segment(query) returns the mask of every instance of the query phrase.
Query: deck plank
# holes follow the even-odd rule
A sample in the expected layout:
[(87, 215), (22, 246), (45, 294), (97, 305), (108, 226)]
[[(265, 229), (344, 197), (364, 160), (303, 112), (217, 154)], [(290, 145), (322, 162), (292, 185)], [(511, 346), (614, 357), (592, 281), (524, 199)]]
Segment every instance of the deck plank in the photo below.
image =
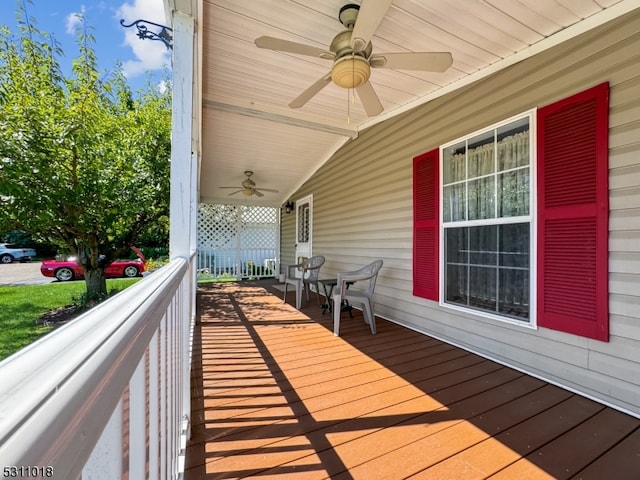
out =
[[(617, 480), (636, 480), (639, 478), (640, 466), (640, 429), (636, 428), (631, 434), (623, 439), (608, 451), (571, 478), (585, 480), (599, 480), (605, 478), (614, 478)], [(624, 426), (633, 426), (633, 421), (622, 422)]]
[(187, 453), (186, 480), (246, 478), (275, 479), (385, 479), (408, 478), (446, 479), (523, 478), (601, 478), (602, 472), (616, 472), (615, 478), (640, 478), (640, 420), (468, 352), (380, 319), (377, 334), (372, 336), (359, 311), (342, 322), (340, 338), (332, 335), (332, 320), (312, 301), (299, 311), (286, 303), (266, 281), (252, 283), (214, 285), (198, 288), (198, 318), (194, 344), (194, 365), (192, 371), (192, 434)]
[[(626, 415), (615, 410), (602, 407), (598, 412), (579, 422), (575, 426), (553, 440), (545, 443), (512, 466), (502, 471), (496, 478), (513, 478), (529, 471), (532, 464), (559, 479), (568, 479), (587, 466), (610, 449), (623, 438), (633, 431), (638, 429), (638, 424)], [(617, 475), (612, 475), (616, 470), (621, 469), (623, 474), (627, 467), (614, 463), (610, 465), (611, 470), (607, 476), (611, 478), (622, 478)], [(565, 412), (557, 419), (560, 423), (565, 421), (565, 415), (573, 412)], [(635, 470), (635, 479), (640, 471)]]

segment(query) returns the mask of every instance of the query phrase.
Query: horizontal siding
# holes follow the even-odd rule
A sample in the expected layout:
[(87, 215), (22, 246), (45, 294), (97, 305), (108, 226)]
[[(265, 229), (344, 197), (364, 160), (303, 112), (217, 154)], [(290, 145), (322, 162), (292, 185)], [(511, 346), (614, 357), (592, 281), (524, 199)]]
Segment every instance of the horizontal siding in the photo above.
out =
[(637, 214), (640, 212), (628, 211), (628, 215), (618, 216), (615, 220), (610, 223), (612, 227), (616, 224), (620, 225), (620, 230), (615, 230), (610, 233), (609, 244), (610, 242), (610, 250), (621, 252), (629, 252), (640, 253), (640, 230), (630, 230), (629, 227), (625, 227), (623, 220), (625, 218), (631, 221), (635, 220), (638, 216), (632, 217), (633, 212)]
[(618, 169), (628, 167), (632, 167), (637, 166), (638, 161), (637, 158), (637, 153), (640, 148), (640, 137), (637, 142), (628, 145), (616, 147), (610, 146), (610, 176), (624, 176), (624, 174), (619, 175)]
[[(599, 399), (640, 416), (640, 303), (640, 126), (640, 12), (636, 12), (522, 62), (477, 83), (463, 88), (366, 130), (345, 145), (303, 185), (293, 198), (314, 194), (313, 231), (313, 251), (327, 257), (321, 277), (333, 276), (339, 271), (355, 269), (377, 258), (385, 260), (376, 289), (376, 310), (379, 315)], [(554, 102), (605, 81), (611, 84), (610, 133), (610, 310), (611, 340), (605, 343), (550, 330), (526, 328), (443, 307), (412, 295), (412, 157), (460, 137), (527, 110)], [(292, 258), (294, 214), (283, 218), (283, 258)]]
[(612, 272), (609, 277), (609, 284), (610, 292), (623, 295), (634, 296), (640, 292), (640, 276), (632, 274), (624, 274)]
[[(640, 189), (632, 186), (630, 187), (621, 188), (614, 190), (610, 190), (610, 208), (612, 215), (624, 214), (625, 210), (637, 211), (640, 207)], [(631, 227), (633, 227), (632, 223)]]
[(634, 342), (640, 341), (640, 332), (638, 328), (638, 322), (637, 317), (628, 317), (619, 315), (611, 314), (610, 319), (612, 327), (610, 333), (614, 336), (620, 338), (628, 339)]
[(640, 270), (640, 255), (633, 253), (614, 251), (610, 250), (609, 259), (609, 268), (610, 274), (615, 273), (624, 273), (632, 275), (636, 275)]
[(287, 266), (295, 264), (295, 250), (294, 246), (296, 241), (295, 226), (296, 215), (295, 211), (289, 214), (282, 214), (281, 219), (281, 253), (280, 274), (286, 274), (287, 270)]
[[(640, 183), (640, 164), (627, 165), (629, 166), (615, 168), (610, 171), (609, 184), (610, 191), (611, 190), (630, 188), (636, 188)], [(640, 138), (640, 129), (637, 134)], [(640, 150), (640, 143), (637, 145)]]

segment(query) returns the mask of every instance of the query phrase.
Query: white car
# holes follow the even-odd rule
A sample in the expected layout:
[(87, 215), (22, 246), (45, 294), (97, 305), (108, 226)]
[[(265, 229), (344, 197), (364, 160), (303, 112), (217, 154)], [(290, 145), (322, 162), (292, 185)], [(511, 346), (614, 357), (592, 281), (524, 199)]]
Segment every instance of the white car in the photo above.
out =
[(4, 243), (0, 243), (0, 263), (7, 264), (11, 263), (14, 261), (18, 261), (22, 262), (29, 261), (36, 256), (36, 250), (29, 248), (20, 248), (12, 244)]

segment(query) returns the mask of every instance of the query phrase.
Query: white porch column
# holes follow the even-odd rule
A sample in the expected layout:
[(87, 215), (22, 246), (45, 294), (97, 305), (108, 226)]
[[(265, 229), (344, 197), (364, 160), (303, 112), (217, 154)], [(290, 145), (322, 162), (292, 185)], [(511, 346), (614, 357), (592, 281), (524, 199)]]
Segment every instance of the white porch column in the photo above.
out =
[(197, 194), (197, 151), (193, 151), (197, 148), (194, 141), (197, 137), (197, 127), (194, 123), (194, 90), (196, 59), (194, 52), (194, 18), (175, 11), (173, 18), (173, 67), (172, 135), (171, 170), (170, 221), (170, 258), (180, 257), (189, 258), (196, 244)]
[[(197, 237), (198, 167), (200, 121), (199, 108), (199, 61), (197, 53), (198, 40), (195, 35), (195, 20), (191, 15), (176, 11), (172, 17), (173, 39), (173, 66), (172, 131), (170, 212), (170, 233), (169, 252), (171, 260), (181, 257), (189, 259), (196, 250)], [(190, 436), (191, 395), (190, 380), (192, 330), (195, 320), (195, 268), (192, 262), (189, 272), (190, 281), (181, 283), (182, 295), (177, 307), (182, 310), (181, 318), (187, 321), (179, 330), (182, 334), (180, 353), (180, 360), (175, 368), (180, 374), (178, 397), (178, 407), (181, 420), (179, 427), (179, 453), (177, 472), (183, 472), (187, 440)]]

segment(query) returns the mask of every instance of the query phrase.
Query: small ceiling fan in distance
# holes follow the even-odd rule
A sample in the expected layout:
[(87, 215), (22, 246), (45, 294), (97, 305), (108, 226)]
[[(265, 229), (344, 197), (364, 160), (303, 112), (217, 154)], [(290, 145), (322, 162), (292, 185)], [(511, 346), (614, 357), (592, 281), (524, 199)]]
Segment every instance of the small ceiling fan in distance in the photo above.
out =
[(258, 197), (263, 197), (264, 193), (262, 192), (278, 193), (278, 190), (270, 189), (258, 189), (255, 182), (250, 178), (255, 172), (248, 170), (243, 173), (248, 177), (241, 183), (241, 186), (221, 187), (218, 188), (225, 189), (233, 189), (237, 190), (228, 194), (233, 195), (238, 193), (242, 193), (246, 196), (251, 196), (255, 195)]
[(373, 53), (371, 39), (391, 4), (392, 0), (362, 0), (361, 5), (351, 3), (341, 7), (338, 18), (347, 29), (334, 36), (328, 51), (321, 48), (267, 36), (261, 36), (254, 41), (257, 47), (272, 50), (316, 57), (333, 61), (332, 69), (288, 104), (292, 108), (300, 108), (331, 82), (341, 87), (356, 90), (366, 112), (371, 117), (380, 114), (384, 109), (370, 81), (371, 68), (384, 68), (404, 70), (444, 72), (452, 65), (452, 56), (450, 52), (419, 52)]

